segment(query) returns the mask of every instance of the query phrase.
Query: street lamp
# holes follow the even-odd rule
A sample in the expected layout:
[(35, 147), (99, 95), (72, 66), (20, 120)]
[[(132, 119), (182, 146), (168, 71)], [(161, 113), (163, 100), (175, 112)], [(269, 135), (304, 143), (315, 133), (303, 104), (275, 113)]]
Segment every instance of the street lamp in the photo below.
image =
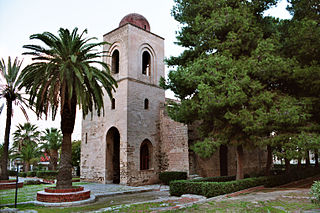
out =
[(17, 201), (18, 187), (18, 178), (19, 174), (18, 176), (19, 170), (19, 165), (21, 164), (21, 160), (20, 158), (16, 158), (15, 161), (17, 166), (16, 175), (16, 184), (15, 199), (15, 207), (16, 209)]

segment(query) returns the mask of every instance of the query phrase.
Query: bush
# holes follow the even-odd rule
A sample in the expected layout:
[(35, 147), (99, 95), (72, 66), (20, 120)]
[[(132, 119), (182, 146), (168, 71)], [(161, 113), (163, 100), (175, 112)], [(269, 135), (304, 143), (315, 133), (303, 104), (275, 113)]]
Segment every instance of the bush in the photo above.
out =
[(18, 176), (19, 174), (19, 177), (27, 177), (27, 173), (25, 172), (19, 172)]
[(302, 169), (298, 170), (298, 169), (293, 170), (288, 173), (274, 176), (271, 176), (266, 180), (265, 187), (273, 187), (282, 185), (295, 181), (313, 176), (319, 174), (320, 172), (319, 168), (308, 168), (306, 169)]
[(219, 176), (215, 177), (212, 177), (202, 178), (190, 180), (190, 181), (195, 182), (224, 182), (231, 181), (236, 179), (236, 176)]
[(8, 170), (9, 177), (10, 176), (16, 176), (16, 170)]
[(310, 193), (312, 197), (312, 201), (318, 203), (320, 202), (320, 181), (315, 181), (313, 185), (311, 187)]
[(24, 185), (38, 185), (43, 183), (39, 180), (26, 180), (28, 181), (24, 181)]
[(27, 175), (27, 177), (35, 177), (36, 175), (36, 171), (30, 171), (26, 173)]
[(180, 196), (183, 194), (193, 194), (202, 195), (208, 197), (212, 197), (220, 195), (234, 192), (248, 188), (254, 187), (256, 186), (263, 185), (267, 178), (268, 177), (260, 177), (256, 178), (250, 178), (239, 180), (224, 182), (205, 182), (183, 181), (174, 181), (170, 182), (170, 195), (175, 196)]
[(187, 178), (187, 172), (173, 171), (166, 171), (168, 172), (163, 172), (159, 174), (159, 178), (162, 183), (166, 185), (169, 185), (170, 181), (177, 180), (186, 180)]
[(47, 180), (51, 179), (55, 179), (58, 173), (57, 171), (53, 171), (47, 170), (49, 171), (38, 171), (36, 174), (36, 175), (38, 178), (49, 179)]

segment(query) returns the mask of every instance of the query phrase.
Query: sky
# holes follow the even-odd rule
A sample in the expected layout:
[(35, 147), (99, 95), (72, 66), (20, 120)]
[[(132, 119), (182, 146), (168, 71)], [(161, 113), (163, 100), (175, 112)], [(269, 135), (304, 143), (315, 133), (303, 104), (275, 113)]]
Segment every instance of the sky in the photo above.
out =
[[(34, 41), (29, 41), (29, 36), (36, 33), (42, 33), (46, 31), (56, 34), (60, 27), (72, 29), (77, 26), (80, 31), (87, 29), (88, 31), (87, 37), (96, 37), (101, 42), (103, 35), (118, 27), (121, 20), (124, 16), (130, 13), (138, 13), (144, 16), (149, 22), (152, 32), (164, 38), (165, 38), (165, 57), (178, 56), (184, 49), (174, 44), (176, 33), (179, 29), (179, 23), (174, 20), (170, 13), (174, 4), (173, 0), (89, 0), (0, 0), (0, 58), (4, 58), (6, 62), (9, 55), (12, 58), (18, 57), (21, 61), (23, 58), (23, 67), (32, 62), (30, 57), (21, 55), (26, 50), (21, 47), (27, 44), (34, 44)], [(37, 125), (41, 131), (51, 127), (60, 128), (60, 119), (58, 115), (54, 122), (49, 118), (46, 120), (38, 120), (36, 115), (31, 111), (28, 113), (31, 123)], [(266, 12), (266, 15), (272, 15), (284, 19), (290, 18), (289, 14), (285, 9), (287, 3), (286, 0), (281, 0), (277, 7)], [(19, 123), (24, 124), (26, 120), (19, 108), (14, 107), (14, 114), (11, 127), (11, 135), (16, 129), (16, 127)], [(74, 140), (81, 139), (81, 125), (82, 115), (78, 111), (76, 120), (75, 129), (72, 138)], [(0, 116), (0, 143), (3, 143), (6, 115), (5, 107)], [(0, 105), (6, 102), (2, 99)], [(169, 93), (166, 93), (167, 96), (173, 96)], [(168, 69), (166, 66), (166, 74)]]

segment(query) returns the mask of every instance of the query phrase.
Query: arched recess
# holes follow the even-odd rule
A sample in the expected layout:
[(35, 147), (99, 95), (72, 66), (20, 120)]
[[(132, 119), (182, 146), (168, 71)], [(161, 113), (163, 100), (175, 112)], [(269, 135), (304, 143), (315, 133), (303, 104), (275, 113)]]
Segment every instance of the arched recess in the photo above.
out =
[(148, 170), (152, 168), (152, 160), (153, 147), (151, 142), (147, 139), (146, 139), (141, 143), (140, 150), (140, 170)]
[(120, 134), (117, 128), (115, 127), (111, 127), (108, 131), (106, 137), (106, 173), (107, 171), (106, 178), (106, 182), (109, 183), (120, 183)]
[(153, 49), (149, 44), (145, 43), (144, 44), (140, 46), (139, 50), (140, 56), (141, 68), (140, 66), (141, 72), (142, 74), (148, 76), (152, 76), (152, 75), (156, 76), (156, 55)]
[(117, 74), (119, 73), (120, 56), (119, 50), (115, 49), (112, 54), (112, 62), (111, 66), (112, 70), (112, 73)]

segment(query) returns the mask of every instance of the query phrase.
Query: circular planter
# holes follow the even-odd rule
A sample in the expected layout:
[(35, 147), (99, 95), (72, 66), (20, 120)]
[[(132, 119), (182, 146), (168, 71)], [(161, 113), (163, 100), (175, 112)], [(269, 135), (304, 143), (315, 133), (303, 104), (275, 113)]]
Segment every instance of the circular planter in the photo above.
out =
[[(16, 180), (1, 180), (0, 183), (0, 190), (11, 189), (17, 188), (16, 187)], [(23, 182), (18, 182), (18, 188), (22, 188), (23, 186)]]
[(75, 187), (68, 189), (57, 189), (54, 187), (49, 187), (44, 190), (37, 193), (37, 201), (43, 202), (54, 203), (71, 202), (85, 200), (90, 198), (90, 191), (88, 190), (84, 190), (84, 187)]
[(83, 191), (84, 189), (84, 187), (78, 186), (79, 187), (75, 186), (70, 189), (57, 189), (54, 187), (45, 188), (45, 192), (52, 193), (65, 193), (72, 192)]

